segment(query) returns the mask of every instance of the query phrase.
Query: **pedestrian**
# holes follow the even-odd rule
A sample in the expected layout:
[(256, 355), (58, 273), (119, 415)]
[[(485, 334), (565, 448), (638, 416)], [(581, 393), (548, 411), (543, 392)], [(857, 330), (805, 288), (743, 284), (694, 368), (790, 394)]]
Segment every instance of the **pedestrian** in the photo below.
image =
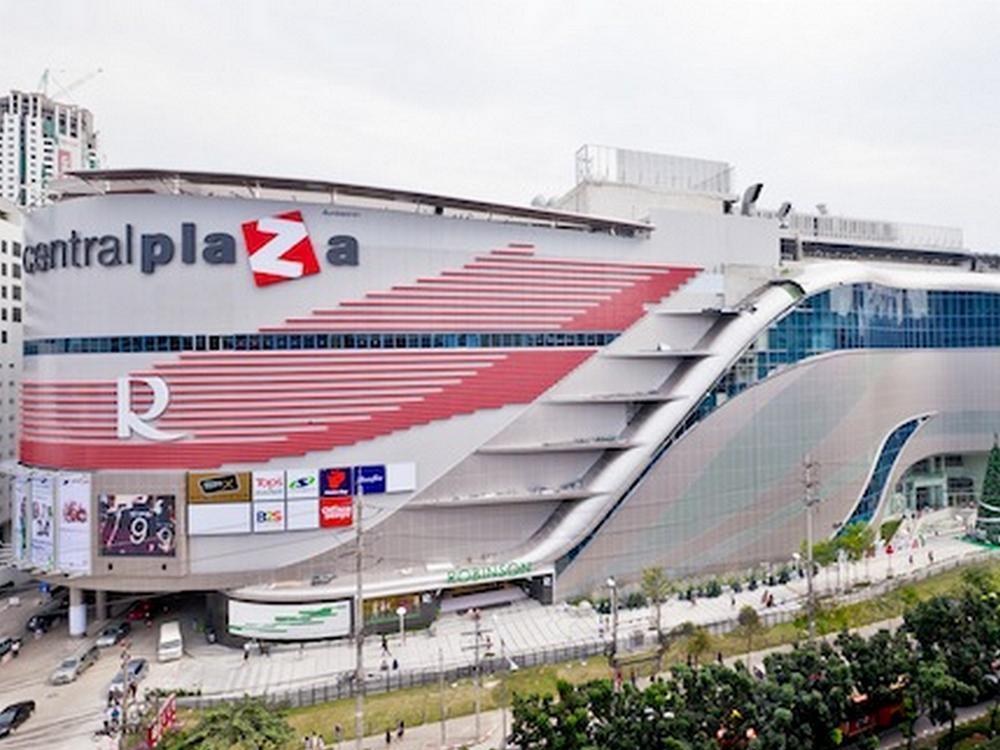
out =
[(130, 698), (134, 701), (136, 697), (137, 693), (138, 683), (133, 681), (129, 684), (129, 688)]
[(388, 655), (389, 651), (388, 643), (386, 634), (381, 634), (381, 647), (383, 655)]
[(299, 658), (300, 660), (305, 657), (304, 656), (304, 652), (305, 642), (303, 641), (304, 642), (300, 642), (299, 651)]
[(397, 738), (402, 739), (404, 735), (405, 729), (405, 724), (403, 719), (399, 719), (397, 727)]
[(309, 735), (305, 735), (303, 739), (303, 744), (304, 750), (311, 750), (311, 740)]
[(724, 664), (723, 663), (723, 655), (721, 651), (718, 651), (716, 656), (717, 662), (720, 665)]
[(312, 743), (314, 750), (322, 750), (324, 743), (322, 739), (318, 733), (314, 731), (312, 738)]
[(735, 608), (736, 604), (736, 600), (735, 593), (731, 593), (731, 608)]
[(637, 677), (636, 672), (633, 667), (630, 671), (630, 682), (633, 688), (637, 687)]
[(246, 662), (249, 658), (251, 646), (249, 641), (245, 641), (243, 645), (243, 661)]
[(21, 638), (15, 638), (12, 643), (11, 650), (13, 657), (16, 658), (19, 654), (21, 646)]
[(338, 722), (334, 727), (334, 739), (338, 746), (343, 738), (343, 728)]
[(934, 557), (933, 550), (928, 550), (928, 559), (930, 564), (934, 564)]
[(399, 669), (399, 664), (397, 659), (393, 657), (392, 664), (392, 670), (395, 670), (394, 671)]
[(391, 733), (390, 729), (387, 728), (385, 732), (385, 743), (387, 746), (390, 745), (392, 740)]

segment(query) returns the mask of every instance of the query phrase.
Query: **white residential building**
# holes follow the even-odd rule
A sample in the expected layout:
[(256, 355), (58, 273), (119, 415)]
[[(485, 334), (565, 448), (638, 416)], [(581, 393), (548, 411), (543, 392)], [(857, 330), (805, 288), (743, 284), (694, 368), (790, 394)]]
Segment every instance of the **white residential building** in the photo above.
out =
[(43, 93), (12, 90), (9, 95), (0, 97), (0, 196), (20, 206), (35, 206), (45, 202), (47, 184), (72, 170), (98, 167), (97, 137), (91, 112), (83, 107), (54, 101)]
[(22, 265), (22, 249), (23, 229), (21, 212), (10, 202), (0, 199), (0, 369), (0, 447), (0, 464), (15, 459), (17, 455), (17, 393), (21, 368), (23, 296)]

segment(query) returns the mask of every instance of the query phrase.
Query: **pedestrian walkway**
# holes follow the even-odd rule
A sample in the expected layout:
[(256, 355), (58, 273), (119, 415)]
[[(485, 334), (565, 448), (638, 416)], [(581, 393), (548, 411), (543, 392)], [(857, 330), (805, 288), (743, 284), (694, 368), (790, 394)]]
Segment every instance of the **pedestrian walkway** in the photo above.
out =
[[(148, 681), (149, 686), (201, 690), (203, 695), (269, 694), (309, 689), (315, 686), (344, 684), (354, 669), (354, 645), (349, 641), (272, 648), (270, 657), (253, 653), (246, 661), (240, 651), (191, 639), (186, 659), (157, 666)], [(611, 637), (610, 617), (602, 617), (590, 607), (544, 606), (532, 600), (484, 614), (483, 629), (489, 632), (496, 653), (502, 639), (507, 655), (517, 661), (519, 657), (561, 647), (593, 645)], [(404, 645), (397, 634), (389, 638), (389, 655), (383, 655), (379, 638), (366, 638), (364, 661), (370, 679), (384, 678), (396, 686), (402, 673), (410, 677), (423, 671), (436, 673), (442, 662), (446, 669), (471, 665), (469, 622), (459, 614), (444, 615), (429, 629), (408, 634)], [(929, 538), (924, 546), (912, 551), (904, 538), (893, 556), (881, 552), (872, 560), (836, 566), (820, 573), (815, 582), (818, 595), (831, 594), (863, 581), (872, 583), (859, 595), (868, 596), (873, 588), (890, 577), (898, 578), (948, 567), (963, 558), (982, 554), (982, 548), (953, 537)], [(711, 625), (733, 620), (743, 606), (752, 605), (764, 618), (787, 619), (802, 608), (806, 593), (806, 580), (795, 577), (787, 584), (688, 602), (674, 598), (662, 606), (662, 619), (664, 630), (688, 621), (700, 625)], [(626, 650), (630, 637), (651, 638), (656, 612), (650, 607), (619, 611), (619, 650)], [(762, 606), (765, 590), (775, 600), (772, 608)], [(395, 658), (400, 670), (381, 669), (384, 661), (389, 668)]]

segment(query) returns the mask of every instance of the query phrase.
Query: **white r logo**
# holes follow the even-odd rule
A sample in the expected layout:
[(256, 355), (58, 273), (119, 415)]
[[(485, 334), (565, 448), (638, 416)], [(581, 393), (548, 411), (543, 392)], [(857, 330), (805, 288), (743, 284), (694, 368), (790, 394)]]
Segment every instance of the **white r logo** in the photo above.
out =
[[(157, 418), (165, 411), (169, 403), (169, 391), (166, 383), (161, 377), (136, 377), (124, 376), (117, 379), (117, 438), (128, 439), (134, 433), (153, 441), (171, 441), (185, 437), (185, 433), (172, 433), (163, 431), (147, 423)], [(137, 414), (131, 410), (131, 384), (133, 380), (144, 383), (152, 390), (153, 398), (151, 405), (143, 414)]]

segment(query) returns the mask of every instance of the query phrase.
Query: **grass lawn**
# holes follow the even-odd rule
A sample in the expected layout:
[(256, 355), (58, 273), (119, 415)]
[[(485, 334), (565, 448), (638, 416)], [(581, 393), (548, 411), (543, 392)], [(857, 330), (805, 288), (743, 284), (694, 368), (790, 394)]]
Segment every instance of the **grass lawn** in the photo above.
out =
[[(817, 616), (817, 633), (826, 634), (851, 629), (901, 616), (905, 610), (920, 601), (955, 590), (961, 586), (963, 568), (958, 568), (862, 602), (838, 607), (829, 605), (821, 608)], [(440, 692), (437, 686), (426, 686), (368, 696), (365, 701), (365, 735), (380, 734), (388, 728), (394, 729), (400, 718), (409, 727), (440, 720)], [(556, 682), (561, 679), (578, 683), (612, 676), (606, 660), (601, 657), (540, 667), (523, 668), (508, 676), (510, 693), (532, 694), (555, 694)], [(298, 738), (316, 731), (328, 742), (333, 741), (333, 728), (337, 723), (343, 727), (345, 739), (354, 737), (354, 698), (287, 711), (287, 717)], [(752, 648), (758, 650), (795, 642), (805, 637), (805, 616), (793, 622), (777, 625), (762, 631), (753, 637)], [(474, 713), (475, 690), (471, 679), (445, 685), (445, 713), (448, 718)], [(702, 660), (713, 660), (718, 651), (727, 657), (746, 653), (747, 640), (734, 632), (723, 636), (712, 638)], [(504, 699), (502, 679), (497, 675), (483, 675), (482, 705), (484, 711), (499, 707)], [(655, 655), (651, 652), (622, 657), (624, 674), (627, 678), (633, 669), (640, 677), (652, 674), (656, 667)], [(682, 639), (673, 643), (663, 659), (666, 665), (683, 663), (688, 656)], [(980, 566), (992, 576), (1000, 577), (1000, 561)], [(299, 739), (289, 747), (298, 747)]]

